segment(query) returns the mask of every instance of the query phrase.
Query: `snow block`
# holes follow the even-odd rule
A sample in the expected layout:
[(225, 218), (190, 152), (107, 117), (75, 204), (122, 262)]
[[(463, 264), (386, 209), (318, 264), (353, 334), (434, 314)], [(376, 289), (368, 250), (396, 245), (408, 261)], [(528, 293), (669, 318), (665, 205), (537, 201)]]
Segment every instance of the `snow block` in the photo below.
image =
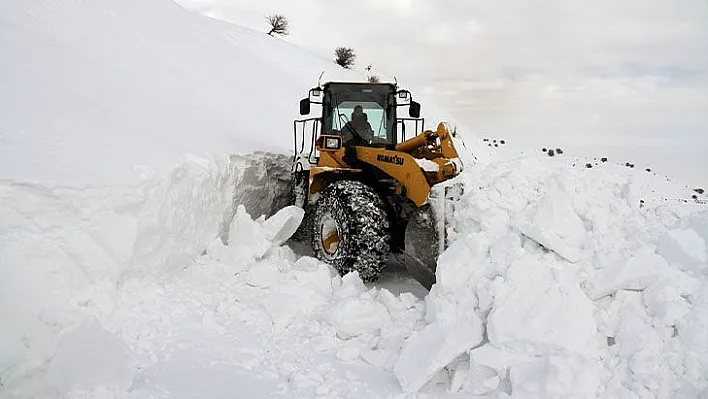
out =
[(706, 241), (692, 229), (673, 229), (664, 234), (659, 240), (657, 248), (657, 253), (662, 256), (670, 263), (676, 263), (688, 268), (695, 269), (701, 269), (705, 268), (708, 261), (708, 253), (706, 253)]
[(582, 219), (578, 216), (566, 195), (558, 189), (552, 189), (541, 199), (534, 210), (525, 212), (525, 216), (515, 222), (515, 226), (524, 234), (568, 261), (573, 263), (577, 262), (583, 258), (583, 246), (587, 238), (587, 233)]
[(260, 224), (254, 221), (248, 213), (243, 205), (238, 205), (236, 213), (230, 226), (228, 242), (229, 246), (241, 248), (244, 252), (248, 252), (255, 259), (259, 259), (263, 257), (272, 246), (272, 244), (266, 236), (263, 231)]
[(556, 398), (576, 397), (588, 398), (597, 396), (597, 390), (600, 384), (600, 380), (597, 366), (591, 361), (573, 356), (546, 355), (536, 359), (513, 366), (510, 371), (509, 376), (515, 397), (533, 397)]
[(704, 240), (708, 245), (708, 211), (704, 211), (692, 215), (686, 219), (689, 227), (693, 230), (700, 236), (704, 239)]
[(332, 268), (322, 263), (318, 263), (316, 269), (312, 270), (294, 270), (293, 274), (296, 280), (303, 285), (313, 290), (322, 294), (331, 295), (333, 291), (332, 280), (335, 275), (336, 271)]
[(348, 339), (362, 335), (378, 335), (384, 323), (384, 319), (389, 317), (387, 311), (382, 305), (371, 300), (359, 299), (348, 299), (339, 303), (331, 309), (329, 317), (336, 330), (338, 336), (343, 339)]
[(120, 389), (128, 389), (135, 373), (129, 351), (121, 339), (105, 329), (95, 318), (89, 318), (75, 329), (63, 336), (57, 351), (47, 367), (45, 381), (47, 386), (60, 392), (67, 392), (73, 389), (90, 389), (97, 387)]
[(648, 312), (665, 326), (672, 326), (678, 323), (685, 315), (689, 313), (691, 306), (685, 297), (693, 293), (692, 282), (681, 279), (666, 279), (653, 284), (646, 289), (643, 294), (643, 300)]
[(405, 344), (393, 370), (397, 377), (404, 391), (409, 393), (416, 392), (421, 388), (440, 370), (466, 351), (478, 345), (483, 339), (482, 325), (462, 325), (450, 327), (440, 323), (435, 323), (427, 326), (421, 331), (413, 335)]
[(274, 215), (267, 219), (262, 223), (263, 233), (266, 238), (275, 246), (283, 245), (295, 232), (301, 223), (304, 216), (304, 210), (296, 206), (288, 206), (278, 211), (275, 215)]
[(507, 283), (505, 289), (497, 294), (492, 310), (488, 316), (487, 331), (490, 342), (499, 347), (505, 346), (517, 349), (523, 349), (529, 353), (543, 353), (551, 349), (565, 349), (589, 356), (596, 354), (596, 326), (594, 316), (595, 307), (581, 289), (573, 273), (560, 270), (554, 270), (544, 263), (531, 259), (513, 264), (509, 270)]
[(661, 280), (675, 273), (669, 266), (664, 258), (656, 254), (650, 253), (640, 253), (625, 260), (617, 264), (602, 269), (589, 294), (590, 299), (595, 300), (614, 293), (621, 289), (630, 290), (643, 290), (652, 284)]
[(531, 359), (531, 356), (508, 349), (499, 348), (491, 344), (486, 344), (472, 350), (470, 354), (471, 362), (471, 366), (483, 366), (491, 369), (500, 375), (505, 375), (505, 370), (511, 366)]
[(356, 297), (363, 293), (367, 291), (367, 289), (360, 277), (357, 271), (349, 273), (342, 277), (342, 282), (340, 287), (336, 292), (337, 297), (342, 298), (351, 298)]
[(471, 386), (471, 393), (477, 395), (482, 395), (487, 394), (497, 389), (501, 381), (500, 375), (493, 369), (489, 367), (481, 365), (471, 365), (468, 375), (468, 379)]
[(706, 381), (708, 374), (708, 291), (703, 290), (693, 298), (693, 307), (680, 326), (678, 333), (679, 338), (688, 350), (685, 361), (686, 367), (686, 376), (694, 381), (698, 381), (704, 388), (703, 394), (708, 393), (708, 388), (706, 388)]
[(436, 272), (436, 284), (444, 290), (454, 291), (466, 285), (475, 271), (479, 269), (479, 266), (483, 261), (488, 247), (483, 246), (476, 237), (470, 236), (459, 239), (450, 245), (439, 257)]

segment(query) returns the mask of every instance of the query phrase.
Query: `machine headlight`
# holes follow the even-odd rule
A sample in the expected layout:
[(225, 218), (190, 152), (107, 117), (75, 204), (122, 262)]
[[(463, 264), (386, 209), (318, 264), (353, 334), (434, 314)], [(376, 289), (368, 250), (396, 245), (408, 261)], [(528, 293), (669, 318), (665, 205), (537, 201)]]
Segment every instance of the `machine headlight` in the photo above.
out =
[(341, 138), (337, 137), (327, 137), (325, 140), (325, 149), (334, 150), (338, 150), (341, 146)]

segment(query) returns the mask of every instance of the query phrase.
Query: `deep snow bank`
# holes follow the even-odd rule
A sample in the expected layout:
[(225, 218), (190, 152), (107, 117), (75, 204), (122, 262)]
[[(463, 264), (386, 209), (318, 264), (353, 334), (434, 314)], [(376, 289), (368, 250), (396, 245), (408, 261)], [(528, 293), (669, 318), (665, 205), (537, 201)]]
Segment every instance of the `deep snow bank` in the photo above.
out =
[[(429, 325), (409, 339), (394, 369), (404, 389), (412, 392), (437, 383), (456, 391), (480, 394), (508, 393), (516, 397), (620, 397), (629, 396), (692, 397), (708, 394), (708, 269), (706, 252), (708, 211), (651, 202), (651, 207), (640, 202), (639, 198), (650, 198), (651, 191), (624, 176), (591, 169), (570, 169), (561, 162), (522, 157), (489, 164), (465, 175), (468, 191), (457, 216), (458, 240), (440, 257), (436, 284), (426, 299), (426, 319)], [(435, 383), (427, 380), (436, 375)]]
[(192, 264), (214, 239), (225, 239), (237, 204), (243, 204), (253, 217), (272, 215), (284, 202), (282, 185), (288, 186), (289, 164), (285, 155), (256, 154), (248, 157), (212, 158), (189, 158), (165, 176), (148, 179), (138, 186), (110, 186), (83, 190), (7, 182), (0, 183), (0, 317), (4, 331), (0, 339), (0, 377), (7, 382), (44, 363), (54, 355), (59, 335), (73, 328), (89, 314), (109, 314), (115, 310), (117, 296), (126, 278), (143, 276), (167, 281), (180, 270)]

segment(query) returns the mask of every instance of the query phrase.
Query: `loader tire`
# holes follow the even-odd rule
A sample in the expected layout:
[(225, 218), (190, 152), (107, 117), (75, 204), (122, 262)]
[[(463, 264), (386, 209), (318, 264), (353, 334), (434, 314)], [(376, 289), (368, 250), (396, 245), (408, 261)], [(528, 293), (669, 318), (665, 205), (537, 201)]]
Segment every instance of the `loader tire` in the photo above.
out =
[(317, 258), (335, 267), (341, 276), (356, 270), (364, 282), (371, 282), (378, 279), (385, 266), (390, 248), (389, 220), (382, 200), (372, 188), (358, 181), (343, 180), (331, 184), (325, 188), (316, 203), (313, 221), (313, 232), (312, 247)]

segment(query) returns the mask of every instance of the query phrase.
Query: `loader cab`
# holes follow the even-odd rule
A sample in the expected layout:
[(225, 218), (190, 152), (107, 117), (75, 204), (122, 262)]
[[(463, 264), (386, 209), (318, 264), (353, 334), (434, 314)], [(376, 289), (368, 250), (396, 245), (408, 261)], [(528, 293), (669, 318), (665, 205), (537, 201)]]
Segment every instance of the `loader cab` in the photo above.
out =
[[(391, 83), (351, 83), (329, 82), (321, 86), (310, 90), (308, 97), (301, 100), (300, 105), (300, 115), (309, 115), (311, 110), (311, 104), (321, 104), (321, 115), (308, 120), (317, 120), (319, 125), (316, 129), (318, 135), (336, 135), (341, 136), (344, 145), (351, 144), (380, 147), (394, 147), (397, 143), (405, 140), (405, 129), (404, 120), (420, 120), (420, 105), (412, 100), (411, 94), (406, 90), (398, 90), (396, 85)], [(409, 118), (398, 118), (397, 109), (402, 106), (409, 106)], [(364, 136), (364, 141), (356, 139), (355, 135)]]
[[(321, 134), (342, 136), (344, 143), (356, 143), (364, 145), (381, 146), (390, 146), (396, 144), (396, 115), (395, 86), (386, 84), (327, 83), (324, 87), (322, 114), (323, 121)], [(361, 135), (368, 143), (363, 143), (354, 135)]]

